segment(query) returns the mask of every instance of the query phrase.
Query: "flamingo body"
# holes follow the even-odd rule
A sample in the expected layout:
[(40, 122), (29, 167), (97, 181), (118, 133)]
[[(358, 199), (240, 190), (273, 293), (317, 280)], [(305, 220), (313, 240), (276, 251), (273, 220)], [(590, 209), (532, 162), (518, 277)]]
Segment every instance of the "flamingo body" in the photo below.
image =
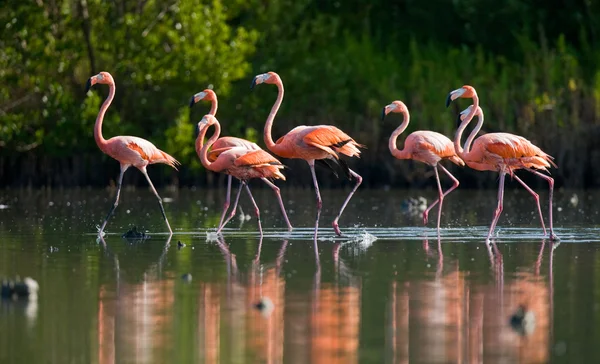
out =
[[(293, 230), (287, 214), (281, 196), (280, 189), (267, 179), (272, 175), (284, 180), (285, 178), (274, 165), (281, 165), (281, 163), (263, 150), (255, 143), (242, 138), (227, 136), (218, 138), (212, 145), (207, 157), (208, 162), (218, 162), (213, 168), (220, 168), (219, 172), (223, 172), (229, 176), (225, 202), (221, 218), (217, 232), (219, 232), (235, 214), (241, 190), (245, 183), (241, 183), (233, 208), (228, 219), (224, 220), (225, 216), (230, 204), (231, 188), (232, 176), (245, 181), (254, 178), (261, 178), (275, 193), (277, 198), (289, 231)], [(211, 101), (211, 108), (208, 114), (214, 117), (218, 108), (218, 99), (216, 93), (210, 89), (206, 89), (196, 94), (191, 98), (190, 107), (201, 100), (207, 100)], [(248, 165), (245, 166), (225, 167), (230, 164), (232, 159), (237, 160), (239, 164), (242, 161), (248, 161)], [(201, 141), (198, 137), (196, 147), (198, 155), (200, 156), (202, 147)], [(257, 154), (247, 153), (244, 155), (244, 151), (257, 151)], [(223, 153), (227, 153), (221, 161), (217, 161)], [(256, 163), (261, 160), (269, 161), (266, 163)], [(242, 176), (241, 179), (236, 176)]]
[(296, 127), (274, 142), (271, 133), (274, 118), (280, 107), (283, 99), (284, 89), (280, 76), (274, 72), (268, 72), (254, 77), (251, 88), (258, 84), (264, 83), (277, 85), (278, 95), (265, 124), (263, 138), (268, 149), (280, 157), (294, 159), (303, 159), (309, 164), (317, 197), (317, 214), (314, 237), (316, 242), (320, 214), (322, 206), (322, 202), (315, 170), (315, 160), (334, 160), (343, 168), (346, 175), (354, 177), (357, 181), (354, 187), (347, 197), (332, 224), (337, 235), (341, 235), (338, 223), (340, 217), (348, 203), (362, 181), (362, 177), (347, 167), (346, 163), (338, 158), (340, 153), (350, 157), (360, 157), (359, 147), (363, 147), (338, 128), (330, 125), (307, 126), (303, 125)]
[(151, 164), (161, 163), (166, 164), (176, 169), (179, 164), (177, 160), (165, 152), (159, 149), (152, 143), (142, 138), (131, 136), (117, 136), (107, 140), (105, 145), (102, 149), (105, 153), (118, 161), (122, 164), (127, 165), (131, 165), (139, 169)]
[[(209, 160), (208, 153), (208, 149), (219, 139), (220, 129), (220, 125), (217, 119), (213, 115), (207, 114), (203, 118), (199, 124), (200, 132), (196, 141), (196, 151), (204, 167), (212, 171), (220, 173), (224, 173), (237, 178), (241, 181), (240, 188), (235, 204), (236, 206), (239, 199), (239, 192), (244, 185), (254, 206), (258, 222), (259, 230), (262, 237), (262, 229), (260, 221), (260, 212), (247, 184), (248, 180), (255, 178), (260, 178), (272, 187), (276, 192), (279, 198), (281, 207), (289, 227), (290, 227), (281, 199), (278, 188), (271, 183), (268, 179), (280, 179), (285, 180), (285, 176), (279, 171), (285, 167), (278, 160), (268, 153), (261, 149), (255, 150), (250, 150), (243, 146), (239, 147), (232, 147), (222, 151), (216, 156), (214, 161)], [(211, 125), (215, 125), (216, 130), (206, 144), (203, 143), (207, 130)], [(228, 220), (223, 223), (223, 218), (227, 209), (225, 209), (220, 222), (219, 231), (226, 224)]]
[(525, 168), (531, 168), (540, 169), (546, 171), (551, 165), (556, 166), (551, 157), (524, 137), (508, 133), (488, 133), (477, 138), (473, 143), (471, 150), (463, 154), (464, 162), (471, 168), (482, 171), (499, 171), (504, 168), (512, 171)]
[(159, 149), (150, 142), (142, 138), (131, 136), (118, 136), (105, 140), (102, 134), (102, 125), (104, 116), (114, 98), (116, 91), (116, 86), (113, 78), (111, 74), (107, 72), (101, 72), (88, 80), (86, 87), (86, 93), (95, 83), (106, 84), (109, 86), (109, 95), (102, 105), (98, 114), (94, 128), (94, 136), (96, 143), (101, 151), (120, 162), (120, 173), (117, 185), (117, 192), (115, 201), (99, 230), (100, 237), (109, 219), (118, 205), (121, 191), (123, 176), (126, 170), (131, 166), (138, 168), (145, 176), (151, 189), (157, 198), (162, 215), (171, 234), (173, 233), (162, 204), (162, 200), (154, 187), (146, 169), (147, 165), (152, 164), (161, 163), (166, 164), (176, 169), (180, 164), (176, 159), (165, 152)]
[[(472, 86), (466, 85), (461, 88), (452, 91), (448, 94), (446, 106), (453, 100), (460, 98), (473, 98), (473, 104), (459, 114), (458, 119), (461, 123), (455, 134), (454, 145), (458, 155), (462, 158), (469, 167), (481, 171), (497, 171), (500, 175), (498, 194), (498, 204), (487, 237), (487, 243), (491, 242), (491, 238), (503, 209), (504, 183), (506, 174), (508, 174), (519, 183), (534, 197), (544, 234), (547, 235), (539, 200), (539, 195), (515, 174), (516, 170), (524, 169), (546, 180), (549, 185), (549, 210), (550, 232), (549, 239), (558, 240), (553, 229), (553, 210), (552, 206), (554, 179), (548, 175), (542, 174), (538, 170), (547, 172), (550, 166), (556, 167), (552, 157), (523, 137), (508, 133), (489, 133), (474, 139), (483, 126), (484, 115), (479, 103), (478, 95)], [(460, 145), (462, 134), (474, 116), (478, 116), (477, 124), (470, 134), (462, 147)]]
[[(410, 115), (407, 106), (401, 101), (397, 100), (384, 107), (382, 114), (382, 120), (389, 112), (400, 113), (403, 115), (403, 121), (401, 125), (395, 129), (389, 139), (388, 147), (392, 155), (398, 159), (411, 159), (424, 163), (433, 167), (435, 172), (439, 195), (437, 200), (427, 207), (423, 214), (423, 223), (427, 224), (429, 211), (439, 202), (438, 213), (437, 231), (439, 237), (442, 206), (444, 198), (451, 192), (459, 186), (459, 182), (446, 168), (437, 164), (442, 160), (447, 159), (460, 166), (464, 166), (463, 160), (457, 156), (453, 142), (445, 136), (439, 133), (432, 131), (416, 131), (408, 135), (406, 139), (402, 150), (398, 149), (396, 143), (400, 134), (406, 130), (410, 121)], [(451, 178), (454, 184), (445, 193), (442, 189), (438, 170), (438, 166)]]
[(279, 171), (285, 167), (276, 159), (268, 153), (261, 149), (252, 151), (242, 147), (233, 147), (221, 153), (211, 165), (207, 168), (215, 172), (224, 173), (235, 177), (244, 181), (255, 178), (269, 178), (285, 180), (285, 176)]
[(447, 159), (460, 166), (464, 166), (464, 163), (456, 154), (453, 143), (450, 139), (442, 134), (432, 131), (416, 131), (408, 135), (405, 141), (404, 151), (408, 154), (409, 158), (429, 165), (434, 166), (443, 159)]
[(283, 158), (311, 160), (330, 159), (339, 159), (340, 153), (350, 157), (359, 156), (361, 151), (357, 148), (362, 146), (354, 141), (351, 137), (336, 127), (327, 125), (307, 126), (302, 125), (296, 127), (276, 141), (275, 146), (271, 148), (274, 153)]

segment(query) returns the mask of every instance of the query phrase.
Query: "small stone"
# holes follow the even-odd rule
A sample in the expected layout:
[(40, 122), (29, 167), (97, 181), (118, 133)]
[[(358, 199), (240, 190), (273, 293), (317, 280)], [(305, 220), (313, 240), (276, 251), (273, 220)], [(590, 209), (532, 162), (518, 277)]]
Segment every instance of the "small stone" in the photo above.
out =
[(181, 278), (182, 278), (182, 280), (188, 283), (192, 281), (192, 275), (190, 273), (186, 273), (184, 274), (183, 274)]
[(274, 305), (272, 301), (269, 297), (261, 297), (261, 298), (258, 302), (254, 304), (254, 307), (261, 312), (261, 313), (264, 317), (268, 317), (272, 312), (274, 308)]

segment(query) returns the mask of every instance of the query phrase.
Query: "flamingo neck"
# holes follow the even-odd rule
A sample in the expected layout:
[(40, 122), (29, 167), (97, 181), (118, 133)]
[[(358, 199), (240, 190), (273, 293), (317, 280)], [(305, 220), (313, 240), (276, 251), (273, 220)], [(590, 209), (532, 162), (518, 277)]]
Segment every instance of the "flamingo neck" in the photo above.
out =
[(477, 94), (476, 91), (473, 95), (472, 99), (473, 101), (473, 106), (472, 110), (465, 119), (470, 120), (476, 115), (479, 108), (479, 99)]
[(220, 132), (220, 124), (217, 122), (215, 122), (215, 131), (206, 144), (203, 144), (203, 141), (210, 125), (205, 125), (200, 131), (195, 143), (196, 151), (200, 159), (203, 166), (208, 169), (211, 169), (212, 162), (209, 161), (207, 156), (208, 150), (214, 143), (218, 139)]
[(397, 137), (405, 131), (408, 126), (410, 120), (410, 116), (408, 110), (402, 111), (403, 117), (403, 121), (401, 125), (394, 130), (390, 137), (388, 146), (391, 153), (395, 158), (402, 159), (407, 159), (406, 154), (404, 150), (399, 150), (397, 146)]
[(218, 108), (218, 101), (216, 95), (212, 98), (211, 103), (211, 108), (209, 112), (210, 115), (215, 116)]
[(276, 84), (278, 88), (278, 95), (276, 100), (267, 119), (264, 130), (264, 140), (266, 145), (269, 150), (273, 150), (276, 146), (272, 138), (271, 132), (274, 119), (281, 105), (283, 99), (284, 93), (284, 89), (281, 79)]
[(466, 153), (470, 153), (471, 145), (476, 136), (482, 127), (484, 121), (484, 117), (482, 111), (478, 108), (475, 115), (477, 115), (478, 119), (478, 121), (475, 127), (470, 134), (467, 139), (464, 145), (464, 149)]
[(455, 136), (454, 143), (455, 151), (460, 157), (464, 159), (470, 153), (471, 145), (476, 136), (482, 127), (484, 121), (484, 117), (482, 112), (479, 109), (476, 113), (478, 117), (478, 122), (477, 124), (468, 137), (464, 145), (464, 148), (460, 146), (460, 142), (464, 131), (472, 119), (473, 118), (465, 118), (457, 130)]
[(102, 125), (105, 113), (109, 107), (113, 100), (115, 95), (116, 89), (114, 82), (109, 83), (109, 94), (108, 96), (102, 105), (96, 119), (94, 130), (94, 136), (96, 143), (101, 150), (104, 150), (105, 146), (106, 146), (107, 142), (103, 137), (102, 132)]

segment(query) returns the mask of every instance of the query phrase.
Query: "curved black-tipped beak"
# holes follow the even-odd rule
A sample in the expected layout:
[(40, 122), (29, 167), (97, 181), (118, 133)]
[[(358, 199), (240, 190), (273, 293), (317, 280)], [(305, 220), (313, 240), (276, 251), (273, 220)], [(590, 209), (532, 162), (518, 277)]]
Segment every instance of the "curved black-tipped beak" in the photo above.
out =
[(452, 101), (452, 97), (451, 99), (452, 93), (449, 93), (447, 96), (445, 105), (447, 106), (445, 107), (448, 107)]
[(256, 81), (258, 77), (259, 76), (255, 76), (252, 81), (250, 87), (251, 90), (253, 90), (253, 89), (256, 85)]
[(195, 132), (194, 139), (197, 139), (199, 135), (200, 131), (200, 128), (199, 123), (197, 123), (195, 128)]
[(87, 93), (90, 89), (92, 85), (91, 80), (91, 78), (89, 78), (86, 84), (86, 89), (85, 91), (86, 95)]
[(195, 96), (192, 96), (189, 104), (189, 107), (192, 108), (195, 103)]
[(381, 115), (381, 120), (383, 121), (385, 118), (386, 114), (386, 110), (385, 106), (382, 110)]

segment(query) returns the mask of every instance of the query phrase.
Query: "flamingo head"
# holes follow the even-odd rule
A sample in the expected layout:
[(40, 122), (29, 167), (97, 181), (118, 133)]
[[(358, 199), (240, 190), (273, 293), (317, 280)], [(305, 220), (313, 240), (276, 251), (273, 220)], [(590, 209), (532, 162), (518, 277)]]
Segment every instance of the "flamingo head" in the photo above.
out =
[(446, 107), (448, 107), (452, 101), (458, 98), (473, 98), (477, 96), (477, 94), (475, 90), (472, 86), (466, 85), (464, 85), (464, 86), (458, 89), (452, 91), (447, 95), (446, 102)]
[(216, 95), (213, 90), (209, 89), (206, 89), (201, 92), (197, 93), (191, 98), (189, 106), (191, 108), (196, 103), (202, 100), (207, 100), (212, 101), (216, 99)]
[(278, 74), (274, 72), (268, 72), (266, 73), (260, 74), (254, 77), (251, 84), (250, 88), (252, 89), (257, 85), (263, 83), (271, 84), (275, 84), (279, 81), (280, 83), (280, 78)]
[(408, 111), (408, 110), (407, 106), (401, 101), (397, 100), (384, 107), (381, 114), (381, 120), (384, 120), (385, 116), (391, 112), (396, 113), (403, 113)]
[(482, 110), (479, 106), (474, 110), (475, 106), (473, 105), (468, 106), (465, 110), (461, 111), (457, 118), (457, 123), (459, 126), (462, 122), (471, 120), (473, 116), (482, 114)]
[(87, 82), (86, 87), (86, 94), (92, 86), (96, 84), (113, 84), (114, 80), (111, 74), (107, 72), (103, 71), (94, 76), (90, 77)]
[(214, 116), (210, 114), (206, 114), (200, 121), (198, 124), (199, 128), (201, 128), (206, 125), (207, 126), (213, 125), (214, 124), (218, 122), (215, 116)]

